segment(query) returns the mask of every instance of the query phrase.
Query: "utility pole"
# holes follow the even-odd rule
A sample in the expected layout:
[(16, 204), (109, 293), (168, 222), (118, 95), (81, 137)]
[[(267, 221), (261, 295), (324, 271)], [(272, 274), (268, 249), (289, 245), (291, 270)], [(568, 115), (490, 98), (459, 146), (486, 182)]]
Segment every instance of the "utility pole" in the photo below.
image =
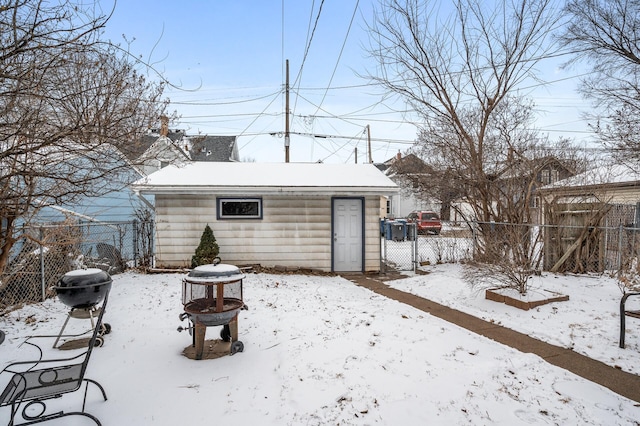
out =
[(288, 163), (289, 161), (290, 133), (289, 126), (289, 62), (287, 58), (286, 63), (286, 72), (285, 95), (285, 155), (285, 162)]
[(358, 162), (358, 150), (357, 145), (354, 150), (355, 162), (356, 165)]
[(368, 125), (366, 126), (367, 134), (367, 143), (368, 151), (369, 163), (373, 163), (372, 157), (371, 146), (370, 126), (371, 125)]

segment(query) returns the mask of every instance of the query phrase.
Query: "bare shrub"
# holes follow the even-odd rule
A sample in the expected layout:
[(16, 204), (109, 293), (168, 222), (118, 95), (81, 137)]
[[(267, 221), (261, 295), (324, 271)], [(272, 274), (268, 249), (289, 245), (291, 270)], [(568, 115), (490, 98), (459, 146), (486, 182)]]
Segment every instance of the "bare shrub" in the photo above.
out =
[[(60, 225), (50, 227), (32, 228), (28, 230), (19, 251), (10, 261), (0, 281), (0, 308), (5, 309), (10, 306), (28, 302), (37, 302), (55, 295), (53, 288), (64, 273), (81, 266), (77, 263), (80, 256), (80, 243), (82, 239), (82, 232), (75, 223), (68, 221)], [(48, 265), (44, 270), (44, 277), (42, 264)]]
[(462, 278), (474, 288), (513, 288), (523, 295), (527, 293), (529, 278), (540, 270), (542, 255), (540, 247), (541, 233), (539, 228), (527, 225), (501, 224), (489, 223), (491, 224), (479, 224), (484, 230), (476, 240), (476, 244), (482, 248), (477, 250), (473, 261), (468, 262)]

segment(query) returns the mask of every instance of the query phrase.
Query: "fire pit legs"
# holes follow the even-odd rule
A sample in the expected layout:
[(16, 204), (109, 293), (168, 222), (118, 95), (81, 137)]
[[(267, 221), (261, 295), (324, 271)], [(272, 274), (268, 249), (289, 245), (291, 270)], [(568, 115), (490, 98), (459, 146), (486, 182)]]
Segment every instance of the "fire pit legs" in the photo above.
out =
[(230, 354), (232, 355), (238, 352), (243, 352), (244, 346), (242, 342), (238, 340), (238, 315), (236, 315), (228, 324), (230, 339), (231, 343), (230, 350)]
[[(238, 340), (238, 317), (237, 315), (227, 323), (224, 325), (221, 331), (221, 339), (226, 342), (231, 342), (230, 352), (232, 355), (238, 352), (242, 352), (244, 348), (243, 343)], [(202, 360), (204, 349), (204, 345), (207, 325), (197, 320), (193, 326), (193, 345), (195, 349), (195, 360)]]
[(195, 353), (195, 360), (201, 360), (203, 355), (205, 337), (206, 333), (206, 325), (200, 322), (196, 322), (194, 327)]
[(235, 342), (238, 341), (238, 317), (237, 315), (228, 323), (231, 342)]

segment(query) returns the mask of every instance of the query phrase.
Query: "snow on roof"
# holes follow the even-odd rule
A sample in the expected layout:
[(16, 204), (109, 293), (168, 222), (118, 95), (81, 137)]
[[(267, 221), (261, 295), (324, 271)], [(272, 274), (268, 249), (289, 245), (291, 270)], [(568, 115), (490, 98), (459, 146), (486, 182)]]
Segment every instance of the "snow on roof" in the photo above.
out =
[(542, 190), (550, 190), (556, 188), (572, 188), (596, 186), (609, 185), (615, 185), (617, 186), (626, 184), (633, 185), (640, 182), (640, 172), (625, 165), (618, 164), (614, 165), (602, 166), (543, 187)]
[(221, 162), (194, 162), (182, 166), (170, 165), (134, 183), (134, 189), (144, 193), (175, 193), (213, 191), (234, 191), (252, 189), (268, 192), (297, 191), (301, 192), (308, 191), (357, 191), (367, 193), (393, 194), (399, 189), (396, 184), (371, 164), (285, 163)]

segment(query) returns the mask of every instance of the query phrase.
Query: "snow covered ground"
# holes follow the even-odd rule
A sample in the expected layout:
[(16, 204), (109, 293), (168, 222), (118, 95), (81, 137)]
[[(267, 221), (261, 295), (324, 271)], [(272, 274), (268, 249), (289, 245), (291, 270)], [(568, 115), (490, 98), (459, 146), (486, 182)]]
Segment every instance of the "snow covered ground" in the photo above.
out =
[[(115, 276), (105, 319), (114, 330), (105, 337), (105, 345), (94, 350), (87, 375), (103, 384), (109, 399), (104, 403), (94, 387), (89, 388), (87, 411), (97, 416), (103, 425), (248, 424), (275, 425), (514, 425), (537, 424), (579, 425), (638, 425), (640, 407), (637, 403), (547, 363), (535, 355), (521, 353), (398, 302), (382, 297), (339, 277), (257, 274), (249, 274), (244, 281), (244, 300), (250, 309), (239, 314), (239, 339), (245, 344), (243, 353), (195, 362), (181, 354), (191, 343), (189, 334), (177, 332), (181, 310), (181, 274), (143, 275), (131, 272)], [(628, 320), (627, 349), (618, 348), (618, 305), (621, 293), (614, 280), (605, 277), (545, 275), (533, 279), (532, 286), (570, 295), (570, 300), (525, 311), (483, 299), (484, 293), (471, 291), (460, 279), (461, 265), (449, 264), (425, 267), (429, 273), (389, 282), (392, 286), (577, 351), (639, 375), (640, 335), (633, 319)], [(0, 319), (0, 327), (7, 335), (0, 349), (0, 366), (35, 356), (33, 348), (18, 345), (30, 334), (58, 334), (68, 310), (59, 300), (55, 299), (25, 307)], [(82, 394), (78, 392), (55, 402), (68, 409), (80, 409)], [(66, 418), (56, 424), (89, 424), (85, 418)], [(69, 326), (78, 329), (88, 326), (88, 321), (72, 319)], [(218, 339), (219, 326), (207, 330), (207, 339)], [(8, 423), (9, 409), (0, 409), (0, 423)], [(46, 349), (47, 356), (68, 356), (58, 349)]]

